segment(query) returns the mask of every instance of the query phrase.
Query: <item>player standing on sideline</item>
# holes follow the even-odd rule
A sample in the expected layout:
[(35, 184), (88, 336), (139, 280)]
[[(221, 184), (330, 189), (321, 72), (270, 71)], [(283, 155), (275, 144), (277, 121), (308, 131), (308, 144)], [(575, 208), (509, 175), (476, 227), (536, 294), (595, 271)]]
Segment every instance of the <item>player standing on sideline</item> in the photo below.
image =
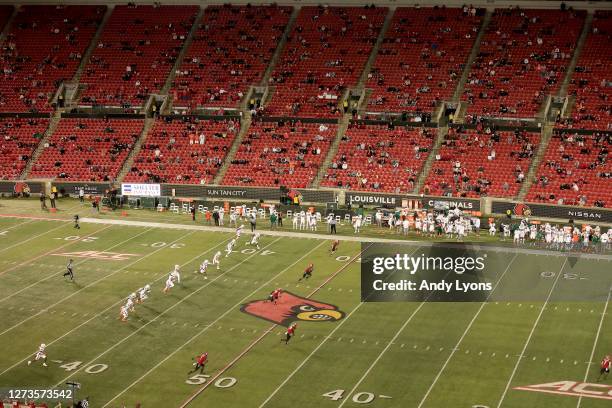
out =
[(603, 359), (600, 366), (600, 374), (597, 380), (598, 383), (603, 377), (603, 380), (606, 380), (608, 375), (610, 371), (611, 360), (609, 355), (606, 355)]
[(288, 328), (285, 334), (285, 339), (281, 339), (281, 343), (282, 342), (284, 341), (287, 346), (289, 341), (293, 336), (294, 336), (296, 327), (297, 327), (297, 323), (292, 323)]
[(79, 220), (79, 215), (77, 214), (75, 215), (74, 216), (74, 228), (76, 229), (80, 229)]
[(254, 245), (259, 250), (260, 248), (259, 243), (260, 233), (255, 233), (252, 237), (250, 241), (251, 242), (247, 242), (246, 245)]
[(226, 249), (226, 253), (225, 257), (228, 257), (231, 253), (232, 252), (234, 247), (236, 243), (236, 239), (232, 239), (227, 245)]
[(217, 251), (214, 256), (212, 262), (213, 265), (216, 265), (216, 269), (219, 270), (220, 268), (220, 259), (222, 254), (221, 251)]
[(208, 260), (204, 260), (200, 266), (199, 272), (204, 275), (204, 279), (208, 279), (207, 276), (207, 269), (209, 265), (209, 261)]
[(69, 259), (69, 261), (66, 267), (66, 271), (63, 275), (63, 277), (69, 276), (71, 281), (75, 280), (74, 279), (73, 266), (73, 259)]
[(282, 292), (282, 290), (281, 288), (278, 288), (273, 291), (273, 293), (272, 291), (268, 297), (268, 300), (276, 305), (278, 300), (279, 299)]
[(206, 352), (195, 358), (195, 363), (193, 363), (194, 368), (193, 370), (188, 372), (188, 375), (192, 374), (198, 370), (200, 370), (200, 374), (202, 374), (204, 369), (207, 362), (207, 359), (208, 353)]
[[(34, 361), (37, 361), (42, 359), (43, 361), (42, 365), (47, 368), (47, 365), (46, 344), (42, 343), (39, 347), (38, 351), (36, 352), (34, 357)], [(27, 364), (28, 364), (29, 367), (32, 363), (32, 360), (29, 360)]]
[(331, 251), (330, 254), (333, 255), (337, 250), (340, 242), (338, 241), (340, 240), (334, 240), (332, 243)]
[(304, 269), (303, 276), (297, 281), (301, 281), (303, 279), (307, 279), (311, 277), (314, 267), (312, 263), (311, 262), (305, 270)]

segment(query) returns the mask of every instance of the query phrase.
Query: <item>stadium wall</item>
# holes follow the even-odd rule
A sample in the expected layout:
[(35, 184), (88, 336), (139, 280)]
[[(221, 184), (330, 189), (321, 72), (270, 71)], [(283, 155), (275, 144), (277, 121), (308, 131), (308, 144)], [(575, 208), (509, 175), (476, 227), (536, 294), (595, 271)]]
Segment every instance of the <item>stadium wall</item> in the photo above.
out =
[[(392, 208), (409, 205), (417, 201), (420, 208), (430, 209), (439, 206), (459, 207), (464, 210), (483, 215), (510, 215), (516, 217), (528, 217), (566, 222), (570, 219), (600, 224), (612, 225), (612, 209), (589, 207), (582, 207), (533, 203), (487, 197), (481, 199), (433, 196), (390, 194), (329, 189), (296, 189), (302, 195), (302, 205), (323, 205), (327, 203), (337, 203), (341, 206), (350, 204), (353, 209), (359, 207), (387, 207)], [(165, 197), (193, 199), (197, 201), (214, 202), (226, 201), (237, 202), (257, 202), (262, 201), (279, 203), (283, 192), (281, 188), (268, 187), (219, 186), (172, 184), (161, 184), (161, 195)], [(78, 196), (80, 188), (84, 189), (86, 195), (103, 195), (115, 186), (110, 183), (27, 181), (23, 182), (7, 181), (0, 181), (0, 196), (13, 196), (25, 190), (31, 194), (39, 194), (54, 185), (62, 195)]]

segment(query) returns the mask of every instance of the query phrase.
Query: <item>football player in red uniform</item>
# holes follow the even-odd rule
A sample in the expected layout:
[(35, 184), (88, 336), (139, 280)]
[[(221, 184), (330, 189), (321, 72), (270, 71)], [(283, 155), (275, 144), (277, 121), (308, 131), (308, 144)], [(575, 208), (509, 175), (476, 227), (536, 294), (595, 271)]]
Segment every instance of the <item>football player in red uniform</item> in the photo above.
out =
[(294, 336), (296, 327), (297, 327), (297, 323), (292, 323), (288, 328), (285, 334), (285, 338), (280, 340), (282, 341), (280, 342), (284, 341), (286, 344), (287, 345), (290, 339)]
[(610, 371), (611, 360), (609, 355), (606, 355), (603, 359), (600, 366), (600, 374), (597, 380), (599, 382), (603, 377), (604, 381), (607, 377)]
[(275, 303), (273, 304), (277, 304), (277, 302), (282, 292), (282, 288), (278, 288), (271, 292), (268, 298), (269, 301)]
[(193, 363), (194, 369), (188, 373), (188, 375), (200, 370), (200, 373), (203, 373), (203, 371), (207, 362), (207, 359), (208, 353), (206, 352), (195, 358), (195, 362)]
[(311, 277), (314, 267), (312, 263), (311, 262), (305, 270), (304, 269), (303, 276), (297, 281), (301, 281), (303, 279), (307, 279)]

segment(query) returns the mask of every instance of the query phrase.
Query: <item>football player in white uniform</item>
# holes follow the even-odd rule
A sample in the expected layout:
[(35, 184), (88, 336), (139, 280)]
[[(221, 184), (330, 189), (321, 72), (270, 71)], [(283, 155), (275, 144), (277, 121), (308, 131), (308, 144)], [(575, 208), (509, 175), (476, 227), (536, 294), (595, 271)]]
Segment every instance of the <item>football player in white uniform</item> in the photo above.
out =
[(228, 257), (231, 253), (232, 252), (234, 247), (236, 243), (236, 239), (232, 239), (227, 245), (226, 250), (225, 249), (226, 254), (225, 257)]
[(213, 265), (216, 265), (216, 269), (219, 270), (220, 268), (220, 259), (222, 254), (221, 251), (217, 251), (214, 256), (212, 262)]
[(127, 304), (120, 308), (120, 319), (122, 322), (126, 322), (128, 318), (129, 312), (129, 308)]
[(209, 261), (208, 260), (204, 260), (200, 266), (199, 273), (204, 275), (204, 279), (207, 279), (207, 269), (209, 265)]
[(149, 284), (148, 284), (144, 286), (146, 287), (141, 288), (138, 292), (139, 300), (140, 303), (142, 303), (148, 298), (151, 288)]
[(260, 248), (259, 243), (260, 233), (255, 233), (252, 237), (250, 241), (245, 245), (250, 245), (257, 246), (255, 247), (259, 250)]
[(170, 276), (172, 276), (176, 282), (180, 284), (181, 283), (180, 272), (180, 265), (176, 264), (178, 265), (175, 265), (174, 269), (170, 274)]
[[(35, 353), (34, 357), (34, 361), (43, 360), (42, 366), (47, 367), (47, 365), (46, 344), (42, 343), (39, 347), (38, 351)], [(32, 364), (32, 360), (29, 360), (27, 364), (28, 364), (28, 366)]]

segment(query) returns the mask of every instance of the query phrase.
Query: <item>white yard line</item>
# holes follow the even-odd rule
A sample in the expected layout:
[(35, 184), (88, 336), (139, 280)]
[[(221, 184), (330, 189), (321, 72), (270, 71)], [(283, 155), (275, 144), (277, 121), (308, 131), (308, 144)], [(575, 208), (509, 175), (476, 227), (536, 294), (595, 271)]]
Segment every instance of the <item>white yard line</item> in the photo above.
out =
[(345, 318), (341, 320), (339, 324), (335, 326), (335, 327), (319, 344), (284, 380), (258, 407), (261, 408), (267, 404), (278, 392), (283, 387), (290, 381), (293, 377), (312, 357), (334, 334), (337, 331), (345, 324), (361, 306), (363, 306), (364, 302), (360, 302)]
[[(609, 287), (608, 293), (606, 301), (599, 324), (597, 332), (593, 343), (593, 347), (588, 362), (583, 382), (587, 383), (588, 376), (593, 360), (597, 345), (598, 341), (605, 318), (607, 311), (608, 306), (612, 292), (612, 287)], [(580, 395), (577, 404), (577, 408), (579, 408), (581, 404), (582, 399), (582, 395)]]
[[(8, 250), (33, 240), (48, 234), (56, 230), (64, 227), (68, 224), (64, 223), (63, 223), (62, 224), (46, 231), (41, 233), (34, 233), (31, 237), (13, 244), (5, 248), (0, 249), (0, 253)], [(23, 223), (19, 225), (21, 226), (26, 223)]]
[[(69, 299), (78, 294), (84, 290), (90, 287), (119, 273), (128, 267), (147, 258), (160, 251), (167, 247), (162, 247), (150, 253), (144, 255), (140, 258), (120, 268), (114, 272), (101, 278), (96, 280), (58, 301), (50, 305), (48, 305), (46, 309), (44, 309), (37, 313), (6, 329), (0, 333), (0, 337), (1, 336), (20, 326), (30, 320), (44, 313), (48, 310)], [(169, 246), (181, 240), (194, 233), (196, 231), (192, 231), (184, 235), (169, 243), (168, 246)], [(145, 231), (140, 234), (146, 233)]]
[[(108, 348), (97, 356), (74, 371), (64, 379), (57, 383), (57, 386), (61, 385), (84, 367), (89, 365), (126, 341), (166, 314), (187, 300), (215, 282), (250, 259), (260, 254), (259, 252), (255, 252), (248, 256), (219, 275), (205, 284), (184, 297), (177, 302), (160, 313), (152, 319), (128, 335)], [(278, 238), (261, 249), (263, 250), (267, 249), (280, 240), (280, 238)]]
[(567, 264), (568, 258), (565, 259), (553, 283), (546, 299), (542, 306), (535, 322), (520, 354), (515, 365), (513, 370), (498, 404), (497, 403), (497, 408), (501, 407), (516, 373), (527, 348), (529, 344), (537, 326), (550, 299), (558, 281), (566, 264)]
[[(60, 273), (63, 269), (60, 270), (55, 270), (52, 274), (41, 279), (31, 284), (0, 299), (0, 303), (4, 302), (11, 299), (16, 296), (30, 288), (38, 284), (58, 276), (57, 273)], [(152, 229), (147, 229), (117, 244), (114, 244), (103, 251), (104, 252), (110, 251), (110, 250), (122, 245), (129, 241), (138, 237), (150, 231)], [(84, 260), (75, 263), (74, 266), (82, 265), (82, 264), (92, 260), (90, 259), (82, 259)]]
[[(265, 406), (293, 377), (335, 333), (365, 302), (361, 301), (328, 335), (324, 337), (324, 338), (317, 346), (284, 380), (258, 407), (261, 408)], [(399, 332), (399, 334), (425, 302), (422, 302), (416, 310), (412, 314)], [(414, 254), (420, 248), (416, 248), (411, 254)], [(391, 340), (386, 348), (393, 343), (394, 340)]]
[(282, 270), (276, 275), (265, 282), (219, 316), (212, 322), (207, 325), (181, 345), (175, 349), (167, 356), (147, 371), (140, 377), (133, 382), (116, 395), (110, 400), (103, 405), (103, 408), (108, 406), (112, 402), (118, 398), (138, 383), (181, 350), (196, 338), (200, 336), (219, 321), (245, 302), (280, 276), (306, 258), (323, 244), (323, 242), (321, 242), (306, 253), (304, 255)]
[(423, 397), (418, 406), (418, 408), (422, 407), (428, 397), (435, 386), (437, 382), (448, 365), (471, 328), (483, 309), (489, 299), (499, 284), (510, 268), (510, 267), (515, 260), (518, 254), (515, 254), (508, 264), (504, 271), (493, 288), (492, 289), (484, 302), (482, 302), (479, 308), (466, 328), (462, 335), (458, 341), (440, 370), (438, 372), (434, 380)]
[[(90, 318), (84, 322), (73, 328), (61, 336), (47, 343), (47, 347), (53, 344), (71, 334), (83, 326), (94, 320), (99, 317), (103, 314), (112, 309), (125, 302), (125, 299), (121, 299)], [(218, 243), (218, 244), (204, 251), (181, 265), (182, 267), (187, 265), (206, 254), (210, 252), (229, 241), (228, 239)], [(24, 358), (1, 372), (0, 371), (0, 376), (19, 365), (25, 362), (32, 355), (30, 354)], [(167, 276), (167, 273), (163, 273), (158, 277), (150, 283), (155, 283)]]
[[(59, 246), (60, 247), (55, 247), (41, 254), (36, 255), (35, 257), (26, 259), (26, 260), (15, 265), (7, 269), (0, 271), (0, 276), (2, 276), (9, 272), (18, 268), (29, 264), (36, 260), (49, 255), (54, 252), (62, 249), (72, 245), (80, 241), (81, 240), (75, 240), (73, 241), (69, 241), (64, 244)], [(89, 238), (107, 229), (111, 228), (111, 226), (107, 226), (84, 236), (83, 238)], [(30, 240), (26, 240), (25, 242)]]

